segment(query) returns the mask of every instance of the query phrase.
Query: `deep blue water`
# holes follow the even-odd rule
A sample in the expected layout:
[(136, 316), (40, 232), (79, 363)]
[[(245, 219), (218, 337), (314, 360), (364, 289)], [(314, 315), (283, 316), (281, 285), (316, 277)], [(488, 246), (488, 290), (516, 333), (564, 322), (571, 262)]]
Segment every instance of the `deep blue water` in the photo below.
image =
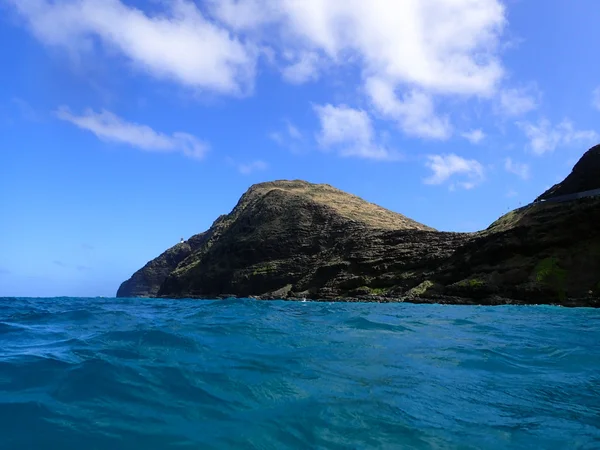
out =
[(545, 307), (468, 307), (396, 304), (292, 303), (288, 302), (79, 299), (0, 299), (0, 449), (196, 449), (227, 448), (270, 449), (450, 449), (541, 448), (600, 449), (600, 310)]

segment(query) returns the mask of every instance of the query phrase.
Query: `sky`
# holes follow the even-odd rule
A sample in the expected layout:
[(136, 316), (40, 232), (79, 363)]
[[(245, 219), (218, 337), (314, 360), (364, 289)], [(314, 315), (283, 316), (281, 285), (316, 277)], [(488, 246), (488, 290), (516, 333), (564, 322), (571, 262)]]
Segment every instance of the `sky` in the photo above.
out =
[(215, 218), (232, 210), (239, 197), (254, 183), (285, 178), (327, 183), (443, 231), (474, 231), (483, 229), (504, 213), (525, 204), (566, 176), (585, 150), (600, 142), (600, 65), (598, 61), (600, 6), (597, 0), (369, 0), (0, 0), (0, 296), (114, 296), (120, 283), (167, 248), (210, 227)]

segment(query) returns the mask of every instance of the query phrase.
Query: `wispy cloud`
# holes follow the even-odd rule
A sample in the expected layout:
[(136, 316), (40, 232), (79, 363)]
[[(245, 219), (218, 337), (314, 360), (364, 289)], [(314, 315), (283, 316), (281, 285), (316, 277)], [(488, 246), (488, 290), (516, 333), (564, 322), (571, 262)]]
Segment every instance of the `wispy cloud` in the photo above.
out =
[(527, 122), (517, 122), (517, 126), (521, 129), (528, 139), (530, 148), (535, 154), (540, 155), (553, 151), (559, 146), (570, 146), (576, 144), (581, 144), (583, 145), (592, 144), (600, 138), (599, 134), (593, 130), (577, 130), (571, 121), (566, 119), (554, 126), (548, 119), (541, 119), (537, 123)]
[(302, 84), (311, 81), (317, 80), (319, 76), (319, 58), (316, 52), (301, 52), (292, 63), (282, 68), (282, 74), (284, 79), (290, 83), (295, 84)]
[(452, 135), (452, 128), (448, 116), (440, 116), (436, 114), (432, 96), (421, 91), (413, 90), (407, 93), (400, 99), (397, 95), (392, 84), (380, 79), (370, 78), (366, 83), (367, 94), (378, 113), (387, 118), (396, 121), (401, 129), (408, 135), (431, 139), (446, 140)]
[(514, 174), (523, 179), (526, 180), (530, 178), (530, 169), (528, 165), (524, 163), (515, 162), (510, 158), (505, 158), (505, 170), (510, 173)]
[(25, 19), (33, 33), (43, 44), (65, 48), (71, 52), (96, 52), (98, 41), (107, 50), (106, 54), (118, 53), (123, 56), (137, 68), (153, 77), (172, 80), (184, 85), (225, 94), (239, 95), (251, 91), (254, 80), (257, 52), (253, 47), (244, 44), (226, 29), (208, 20), (193, 2), (186, 0), (160, 2), (166, 7), (159, 13), (151, 15), (117, 0), (84, 0), (61, 2), (46, 0), (8, 0)]
[(260, 160), (256, 160), (249, 163), (243, 163), (237, 165), (238, 170), (241, 174), (248, 175), (258, 171), (263, 171), (268, 168), (268, 164), (265, 162)]
[(209, 148), (207, 144), (188, 133), (178, 132), (169, 135), (155, 131), (150, 126), (125, 121), (111, 112), (104, 110), (98, 113), (88, 109), (81, 115), (74, 115), (67, 107), (61, 107), (56, 112), (56, 116), (60, 119), (71, 123), (94, 134), (100, 139), (105, 141), (128, 145), (145, 151), (158, 152), (179, 152), (188, 157), (199, 159), (203, 157)]
[(328, 104), (313, 106), (320, 121), (320, 130), (316, 140), (323, 149), (335, 149), (341, 156), (350, 157), (357, 157), (378, 160), (389, 160), (399, 157), (376, 143), (375, 132), (369, 115), (363, 110), (354, 109), (344, 105), (336, 106)]
[(288, 121), (286, 124), (287, 131), (289, 136), (293, 139), (294, 139), (298, 140), (303, 138), (302, 134), (295, 125)]
[(293, 123), (288, 120), (285, 121), (285, 126), (282, 130), (269, 133), (268, 137), (275, 142), (280, 145), (284, 147), (288, 147), (293, 150), (296, 148), (296, 144), (303, 140), (304, 138), (303, 134)]
[(480, 143), (484, 140), (486, 136), (484, 132), (480, 129), (476, 129), (466, 132), (462, 132), (461, 136), (466, 139), (473, 144), (476, 145)]
[(501, 114), (512, 117), (522, 116), (538, 108), (541, 100), (541, 93), (535, 84), (533, 84), (526, 87), (512, 88), (501, 90), (498, 97), (498, 108)]
[(60, 260), (55, 260), (54, 259), (53, 264), (59, 267), (66, 269), (74, 269), (81, 272), (86, 271), (90, 271), (91, 269), (90, 267), (82, 264), (72, 264), (66, 263)]
[(471, 189), (478, 185), (484, 178), (484, 169), (481, 163), (473, 159), (466, 159), (454, 154), (448, 154), (444, 155), (429, 155), (427, 158), (426, 167), (433, 171), (432, 175), (424, 180), (424, 184), (438, 185), (442, 184), (457, 176), (462, 177), (462, 180), (454, 182), (450, 185), (451, 190), (457, 187), (467, 189)]
[(28, 121), (35, 122), (39, 122), (41, 119), (40, 114), (26, 101), (22, 99), (17, 97), (13, 97), (12, 102), (17, 108), (22, 118)]
[(597, 87), (597, 88), (593, 90), (592, 95), (592, 106), (599, 111), (600, 111), (600, 86)]

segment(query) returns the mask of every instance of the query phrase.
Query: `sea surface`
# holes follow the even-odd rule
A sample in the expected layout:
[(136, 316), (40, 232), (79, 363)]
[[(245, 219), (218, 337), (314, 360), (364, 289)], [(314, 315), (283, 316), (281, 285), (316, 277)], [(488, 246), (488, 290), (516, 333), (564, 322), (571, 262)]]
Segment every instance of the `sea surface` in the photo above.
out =
[(0, 449), (242, 449), (600, 449), (600, 310), (550, 307), (475, 307), (427, 305), (288, 302), (56, 298), (50, 299), (0, 298)]

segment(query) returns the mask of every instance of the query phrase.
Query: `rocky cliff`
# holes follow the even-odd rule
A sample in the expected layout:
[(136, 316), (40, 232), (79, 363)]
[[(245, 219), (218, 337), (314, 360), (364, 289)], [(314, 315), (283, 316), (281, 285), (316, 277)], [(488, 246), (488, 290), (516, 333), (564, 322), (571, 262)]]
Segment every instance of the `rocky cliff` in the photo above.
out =
[(561, 182), (553, 186), (537, 198), (536, 201), (543, 200), (548, 200), (555, 197), (593, 190), (600, 189), (600, 145), (597, 145), (586, 152), (574, 167), (571, 173)]
[(128, 280), (122, 283), (117, 292), (117, 297), (155, 297), (158, 293), (160, 287), (169, 274), (185, 259), (195, 251), (199, 249), (208, 238), (207, 233), (202, 233), (193, 237), (187, 241), (176, 245), (167, 250), (159, 256), (146, 264), (143, 268), (139, 270)]
[[(276, 181), (252, 186), (242, 197), (230, 214), (219, 217), (208, 231), (170, 249), (135, 273), (119, 290), (117, 296), (145, 296), (215, 298), (230, 296), (290, 299), (395, 301), (498, 304), (509, 303), (555, 303), (567, 305), (598, 305), (600, 294), (600, 231), (596, 226), (600, 219), (600, 198), (593, 197), (564, 203), (535, 203), (505, 215), (485, 230), (477, 233), (451, 233), (441, 232), (327, 185), (316, 185), (301, 181)], [(597, 155), (600, 147), (595, 147), (584, 156), (570, 175), (576, 182), (565, 180), (553, 195), (562, 195), (569, 189), (586, 189), (600, 178)]]

